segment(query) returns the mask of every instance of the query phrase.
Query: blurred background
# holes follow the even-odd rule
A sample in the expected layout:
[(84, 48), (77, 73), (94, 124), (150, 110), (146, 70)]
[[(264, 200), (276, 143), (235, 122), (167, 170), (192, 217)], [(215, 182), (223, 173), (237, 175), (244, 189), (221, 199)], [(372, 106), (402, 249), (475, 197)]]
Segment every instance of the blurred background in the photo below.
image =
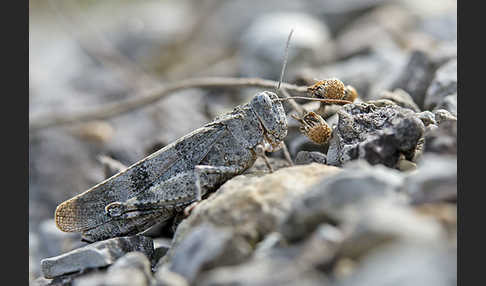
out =
[[(334, 77), (354, 86), (363, 100), (377, 97), (382, 90), (396, 88), (401, 72), (413, 57), (424, 51), (431, 62), (442, 62), (456, 56), (457, 32), (456, 1), (384, 0), (317, 0), (301, 1), (279, 0), (255, 1), (251, 0), (105, 1), (31, 1), (29, 5), (29, 112), (31, 125), (55, 114), (70, 115), (105, 104), (133, 98), (171, 82), (203, 76), (250, 77), (278, 80), (287, 37), (291, 28), (295, 30), (290, 46), (285, 82), (308, 86), (320, 79)], [(217, 115), (247, 101), (258, 89), (250, 88), (220, 88), (216, 89), (188, 89), (174, 93), (146, 107), (101, 120), (92, 120), (66, 125), (29, 129), (29, 238), (30, 280), (40, 276), (40, 259), (57, 255), (82, 245), (77, 234), (61, 233), (53, 222), (54, 210), (59, 203), (90, 188), (111, 173), (105, 161), (110, 158), (128, 166), (178, 138), (210, 121)], [(420, 107), (424, 107), (423, 91), (433, 78), (426, 78), (403, 87)], [(310, 142), (294, 142), (290, 131), (288, 145), (293, 156)], [(270, 156), (283, 156), (276, 153)]]

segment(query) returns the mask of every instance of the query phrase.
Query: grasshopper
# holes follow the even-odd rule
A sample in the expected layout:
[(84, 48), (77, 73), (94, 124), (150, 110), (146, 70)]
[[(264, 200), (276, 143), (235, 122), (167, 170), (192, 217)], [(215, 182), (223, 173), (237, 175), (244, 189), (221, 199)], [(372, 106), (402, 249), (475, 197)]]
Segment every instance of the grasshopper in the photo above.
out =
[[(170, 219), (194, 203), (200, 201), (203, 196), (216, 189), (225, 182), (235, 176), (241, 174), (253, 165), (258, 156), (265, 158), (265, 151), (272, 152), (283, 148), (283, 141), (287, 134), (287, 118), (281, 100), (275, 92), (263, 91), (254, 96), (250, 102), (236, 107), (233, 111), (223, 114), (211, 122), (168, 145), (82, 193), (60, 204), (55, 210), (55, 221), (58, 228), (66, 232), (82, 232), (83, 240), (91, 242), (119, 236), (131, 235), (142, 232), (157, 223)], [(288, 38), (282, 71), (276, 93), (280, 87), (286, 65), (289, 42), (292, 34), (292, 30)]]

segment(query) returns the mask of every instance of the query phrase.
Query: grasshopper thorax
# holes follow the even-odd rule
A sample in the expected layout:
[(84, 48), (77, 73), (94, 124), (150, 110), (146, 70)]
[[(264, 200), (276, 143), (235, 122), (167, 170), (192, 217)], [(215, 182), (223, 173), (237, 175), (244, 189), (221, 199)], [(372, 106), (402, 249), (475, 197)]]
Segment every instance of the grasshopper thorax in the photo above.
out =
[(250, 105), (263, 127), (266, 140), (273, 148), (278, 148), (286, 136), (287, 134), (287, 121), (285, 112), (281, 102), (278, 99), (278, 97), (274, 92), (264, 91), (255, 96), (250, 103)]

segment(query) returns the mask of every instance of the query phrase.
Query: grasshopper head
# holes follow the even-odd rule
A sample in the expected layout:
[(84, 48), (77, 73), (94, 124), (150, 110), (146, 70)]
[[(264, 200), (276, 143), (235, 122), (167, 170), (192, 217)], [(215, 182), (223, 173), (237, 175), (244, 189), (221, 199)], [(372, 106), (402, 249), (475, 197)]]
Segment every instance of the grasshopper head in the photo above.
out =
[(276, 94), (268, 91), (263, 91), (255, 96), (250, 103), (250, 105), (264, 128), (265, 137), (268, 143), (274, 148), (278, 148), (286, 136), (287, 134), (287, 121), (284, 109)]

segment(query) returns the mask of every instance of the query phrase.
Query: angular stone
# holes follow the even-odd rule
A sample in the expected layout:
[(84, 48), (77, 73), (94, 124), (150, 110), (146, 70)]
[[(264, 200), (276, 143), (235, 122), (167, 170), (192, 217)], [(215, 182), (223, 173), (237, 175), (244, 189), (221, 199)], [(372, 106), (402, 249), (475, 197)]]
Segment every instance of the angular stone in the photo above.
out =
[(133, 252), (130, 252), (117, 260), (113, 265), (109, 267), (107, 271), (89, 274), (76, 279), (74, 284), (78, 286), (86, 286), (90, 285), (95, 286), (114, 286), (118, 285), (149, 286), (152, 277), (150, 263), (145, 254), (137, 251)]
[(182, 276), (176, 273), (172, 272), (167, 268), (163, 267), (156, 272), (154, 276), (155, 280), (154, 286), (189, 286), (189, 284), (187, 280)]
[(139, 235), (134, 236), (114, 238), (94, 243), (71, 251), (58, 256), (44, 259), (41, 262), (41, 266), (44, 277), (51, 278), (65, 274), (83, 271), (94, 268), (99, 268), (108, 266), (112, 264), (119, 258), (128, 252), (135, 251), (141, 251), (150, 258), (153, 252), (153, 243), (151, 238), (146, 237)]
[(415, 112), (420, 112), (420, 110), (416, 103), (414, 101), (412, 97), (405, 91), (401, 89), (397, 89), (392, 92), (388, 92), (388, 91), (383, 92), (379, 98), (380, 99), (386, 99), (390, 100), (394, 102), (401, 107), (410, 109), (414, 111)]
[(341, 255), (353, 259), (358, 259), (367, 254), (375, 249), (390, 243), (412, 243), (416, 242), (430, 244), (437, 240), (440, 240), (445, 233), (439, 224), (435, 221), (429, 218), (416, 213), (409, 207), (404, 204), (393, 204), (387, 201), (380, 201), (370, 201), (363, 206), (360, 211), (360, 215), (346, 221), (351, 226), (349, 232), (341, 247)]
[(432, 154), (425, 154), (419, 162), (417, 171), (409, 175), (406, 179), (404, 186), (404, 192), (411, 196), (411, 203), (416, 204), (420, 204), (441, 201), (455, 201), (457, 198), (457, 157)]
[(318, 183), (325, 177), (337, 174), (341, 170), (335, 167), (313, 163), (312, 164), (289, 167), (280, 169), (272, 173), (267, 172), (263, 175), (241, 175), (233, 178), (222, 185), (218, 191), (198, 204), (192, 211), (191, 215), (178, 226), (171, 249), (162, 259), (170, 262), (178, 247), (192, 232), (199, 225), (208, 223), (218, 227), (231, 229), (235, 240), (238, 236), (251, 245), (255, 245), (268, 234), (277, 230), (278, 224), (290, 209), (291, 203), (296, 196), (306, 192), (308, 188)]
[(457, 121), (453, 120), (449, 120), (444, 122), (443, 122), (437, 127), (426, 131), (425, 136), (424, 152), (442, 154), (457, 155)]
[(456, 121), (457, 119), (457, 117), (453, 115), (448, 111), (443, 109), (437, 109), (432, 112), (435, 114), (435, 119), (437, 123), (437, 124), (441, 124), (442, 122), (452, 120), (452, 121)]
[(443, 101), (446, 96), (454, 94), (457, 94), (457, 59), (452, 59), (445, 64), (438, 68), (433, 79), (433, 80), (427, 90), (424, 105), (425, 108), (431, 110), (433, 109)]
[(170, 263), (169, 270), (182, 276), (190, 283), (194, 282), (198, 274), (202, 271), (217, 266), (230, 265), (238, 263), (244, 260), (251, 252), (251, 247), (239, 238), (234, 238), (232, 234), (231, 230), (218, 228), (208, 224), (203, 224), (198, 226), (174, 249), (172, 258)]
[(437, 105), (434, 109), (435, 110), (443, 109), (446, 110), (452, 114), (452, 115), (457, 117), (457, 93), (449, 95), (448, 95), (443, 98)]
[(433, 79), (436, 68), (435, 63), (431, 57), (423, 51), (412, 51), (407, 64), (405, 67), (395, 80), (389, 89), (392, 90), (399, 88), (404, 90), (409, 93), (421, 110), (424, 110), (424, 103), (427, 90)]
[(417, 113), (418, 118), (423, 122), (426, 127), (432, 124), (433, 125), (437, 125), (437, 123), (435, 119), (435, 114), (430, 111), (422, 111), (424, 112)]
[(300, 151), (297, 155), (295, 159), (295, 164), (299, 165), (303, 165), (308, 164), (315, 162), (314, 163), (326, 164), (326, 155), (320, 152), (318, 152)]
[(363, 158), (372, 164), (383, 164), (389, 167), (395, 167), (401, 155), (404, 154), (406, 159), (412, 159), (419, 140), (423, 135), (425, 126), (412, 110), (402, 108), (396, 105), (386, 105), (382, 107), (367, 103), (346, 104), (338, 113), (339, 117), (338, 125), (334, 129), (327, 155), (327, 164), (331, 165), (340, 166), (345, 162), (359, 158)]
[(320, 183), (315, 185), (304, 194), (294, 199), (292, 204), (292, 208), (287, 217), (283, 220), (279, 229), (281, 234), (289, 241), (297, 241), (302, 239), (315, 230), (317, 226), (323, 223), (338, 223), (348, 217), (359, 216), (359, 211), (363, 203), (369, 200), (384, 199), (398, 200), (396, 193), (402, 185), (403, 179), (403, 175), (398, 171), (387, 168), (379, 165), (371, 166), (364, 161), (357, 161), (346, 166), (343, 172), (332, 177), (323, 179)]
[(269, 285), (282, 285), (287, 286), (294, 285), (309, 286), (328, 285), (329, 279), (322, 273), (313, 269), (297, 267), (293, 261), (283, 259), (279, 260), (257, 259), (250, 262), (234, 266), (222, 267), (210, 271), (203, 276), (198, 284), (206, 286), (213, 285), (233, 285), (237, 286), (250, 285), (260, 286)]

